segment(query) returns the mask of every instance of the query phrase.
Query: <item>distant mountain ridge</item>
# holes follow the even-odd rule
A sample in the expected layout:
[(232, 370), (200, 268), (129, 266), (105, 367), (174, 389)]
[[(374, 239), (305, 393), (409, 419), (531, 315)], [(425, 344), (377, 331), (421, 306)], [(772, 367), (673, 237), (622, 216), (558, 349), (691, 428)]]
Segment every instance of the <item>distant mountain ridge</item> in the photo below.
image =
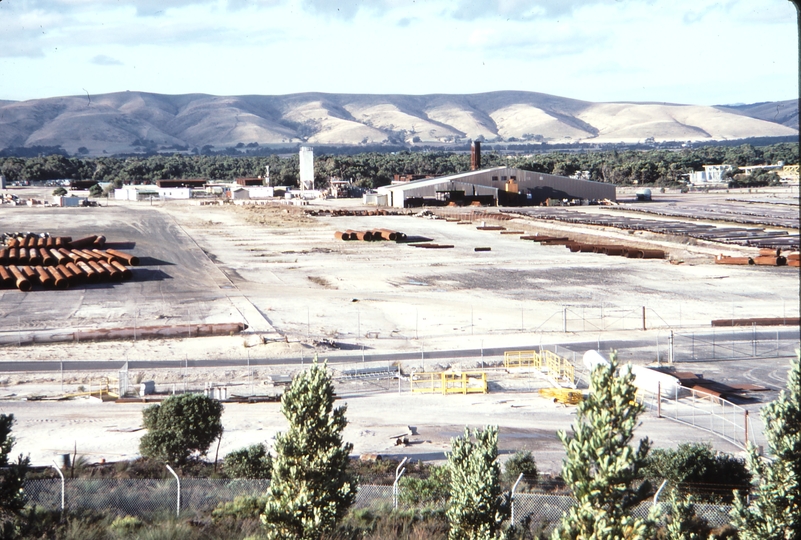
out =
[(380, 145), (459, 144), (474, 140), (506, 142), (564, 142), (633, 143), (651, 138), (657, 141), (707, 141), (763, 137), (798, 136), (798, 103), (794, 100), (738, 106), (701, 106), (659, 103), (595, 103), (534, 92), (500, 91), (480, 94), (376, 95), (311, 93), (280, 95), (215, 96), (203, 94), (167, 95), (142, 92), (123, 92), (89, 96), (56, 97), (18, 102), (0, 100), (0, 148), (60, 145), (71, 154), (81, 150), (93, 155), (133, 152), (137, 149), (183, 150), (211, 146), (218, 149), (240, 145), (281, 146), (302, 143), (314, 145)]

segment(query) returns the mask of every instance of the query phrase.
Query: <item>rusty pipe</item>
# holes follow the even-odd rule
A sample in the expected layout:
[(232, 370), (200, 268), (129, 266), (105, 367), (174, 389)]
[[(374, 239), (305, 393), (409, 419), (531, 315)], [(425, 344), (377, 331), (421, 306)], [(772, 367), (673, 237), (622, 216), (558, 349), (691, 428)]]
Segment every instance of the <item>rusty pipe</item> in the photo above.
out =
[(59, 250), (55, 249), (49, 249), (50, 253), (54, 261), (49, 264), (45, 264), (45, 266), (49, 266), (55, 264), (62, 264), (67, 261), (71, 260), (69, 256)]
[(86, 237), (75, 240), (69, 242), (70, 247), (74, 249), (80, 249), (91, 246), (95, 241), (97, 239), (97, 235), (91, 235)]
[(734, 265), (751, 265), (755, 264), (755, 260), (750, 257), (730, 257), (720, 255), (715, 260), (715, 264)]
[(17, 259), (19, 263), (27, 263), (28, 259), (28, 253), (27, 248), (23, 247), (18, 249)]
[(345, 235), (348, 234), (340, 231), (336, 231), (334, 237), (335, 235), (335, 239), (340, 240), (346, 240)]
[(78, 279), (78, 282), (82, 282), (86, 281), (87, 277), (86, 273), (73, 262), (69, 261), (62, 265), (69, 269), (72, 273), (76, 275)]
[(66, 289), (68, 285), (68, 281), (61, 273), (56, 267), (44, 267), (48, 273), (52, 276), (54, 280), (54, 284), (55, 288), (60, 289)]
[(41, 265), (46, 266), (50, 266), (56, 263), (57, 259), (52, 255), (51, 251), (47, 247), (40, 250), (41, 261)]
[(29, 265), (34, 266), (40, 265), (42, 263), (42, 259), (37, 248), (30, 248), (28, 255)]
[(31, 282), (26, 276), (22, 274), (16, 266), (12, 265), (7, 268), (13, 275), (15, 279), (15, 285), (20, 291), (27, 292), (31, 290)]
[(6, 242), (7, 247), (9, 248), (13, 248), (17, 247), (18, 240), (17, 239), (12, 237), (13, 238), (8, 238), (8, 240)]
[(53, 237), (48, 236), (45, 240), (45, 247), (48, 248), (48, 249), (53, 247), (55, 243)]
[(94, 248), (90, 251), (101, 258), (100, 259), (108, 262), (117, 261), (123, 263), (125, 261), (119, 257), (110, 254), (106, 251)]
[(8, 248), (4, 247), (0, 248), (0, 265), (3, 265), (7, 263), (8, 259)]
[(90, 250), (86, 249), (82, 249), (78, 250), (73, 251), (77, 251), (82, 255), (89, 258), (89, 260), (94, 260), (96, 261), (105, 260), (105, 257), (102, 257)]
[(640, 254), (639, 258), (648, 259), (665, 259), (666, 257), (664, 250), (652, 249), (643, 249), (639, 250)]
[(112, 281), (122, 281), (122, 275), (117, 268), (113, 267), (108, 263), (104, 261), (100, 261), (96, 264), (98, 264), (107, 272), (109, 276)]
[(60, 265), (55, 267), (67, 280), (69, 285), (74, 285), (80, 281), (80, 277), (75, 274), (64, 265)]
[(135, 256), (117, 250), (111, 249), (107, 249), (106, 252), (125, 261), (126, 261), (129, 266), (138, 266), (140, 263), (139, 258)]
[(109, 279), (110, 275), (108, 271), (104, 268), (94, 261), (88, 261), (87, 263), (98, 275), (100, 280), (105, 280)]
[(106, 241), (106, 237), (102, 235), (98, 235), (93, 243), (95, 246), (102, 247), (105, 245)]
[(83, 261), (77, 261), (73, 263), (84, 272), (86, 279), (87, 283), (94, 283), (99, 281), (100, 277), (96, 271), (86, 263)]
[(36, 247), (40, 248), (44, 248), (46, 245), (46, 239), (41, 237), (37, 238)]
[(109, 263), (118, 270), (121, 274), (123, 280), (129, 280), (132, 276), (132, 271), (117, 261), (115, 260)]
[(52, 276), (41, 266), (37, 266), (35, 269), (37, 273), (39, 283), (45, 287), (49, 288), (54, 285), (54, 280)]
[(29, 265), (27, 266), (21, 266), (20, 269), (21, 272), (25, 277), (33, 282), (37, 279), (37, 274), (33, 268)]
[(14, 279), (12, 275), (5, 266), (0, 266), (0, 280), (2, 285), (7, 287), (13, 285)]

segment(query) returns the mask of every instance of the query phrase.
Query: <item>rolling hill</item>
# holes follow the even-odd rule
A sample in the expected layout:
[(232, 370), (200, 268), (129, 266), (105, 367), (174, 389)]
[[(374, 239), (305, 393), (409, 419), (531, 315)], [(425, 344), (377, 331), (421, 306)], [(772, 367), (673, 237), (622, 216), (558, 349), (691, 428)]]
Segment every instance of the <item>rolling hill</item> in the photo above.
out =
[(143, 148), (184, 150), (210, 146), (219, 149), (243, 144), (277, 146), (304, 143), (312, 145), (375, 145), (456, 144), (476, 140), (515, 142), (534, 141), (559, 142), (635, 143), (652, 137), (655, 141), (708, 141), (763, 137), (797, 136), (798, 107), (795, 101), (716, 107), (658, 103), (596, 103), (532, 92), (503, 91), (480, 94), (458, 95), (374, 95), (307, 93), (276, 96), (215, 96), (202, 94), (166, 95), (141, 92), (124, 92), (90, 96), (57, 97), (17, 102), (0, 100), (0, 148), (60, 145), (71, 154), (83, 147), (92, 155), (134, 152)]

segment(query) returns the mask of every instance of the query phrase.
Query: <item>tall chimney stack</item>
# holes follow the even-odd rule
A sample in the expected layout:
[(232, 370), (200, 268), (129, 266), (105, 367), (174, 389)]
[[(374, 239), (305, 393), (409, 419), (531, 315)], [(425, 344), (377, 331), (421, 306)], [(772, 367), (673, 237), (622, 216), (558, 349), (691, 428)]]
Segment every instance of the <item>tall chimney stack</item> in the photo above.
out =
[(471, 147), (471, 170), (474, 171), (481, 169), (481, 162), (480, 141), (473, 141)]

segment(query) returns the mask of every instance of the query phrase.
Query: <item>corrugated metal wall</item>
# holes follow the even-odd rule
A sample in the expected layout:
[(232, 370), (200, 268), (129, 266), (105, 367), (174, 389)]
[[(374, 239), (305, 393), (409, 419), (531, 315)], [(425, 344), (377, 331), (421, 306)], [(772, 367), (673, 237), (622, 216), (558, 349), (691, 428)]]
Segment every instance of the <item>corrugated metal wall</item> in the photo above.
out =
[(390, 205), (403, 208), (403, 201), (412, 198), (435, 198), (437, 191), (456, 190), (464, 190), (468, 195), (473, 193), (467, 185), (476, 186), (476, 195), (497, 195), (497, 190), (504, 190), (507, 181), (514, 177), (518, 183), (520, 194), (531, 192), (544, 198), (562, 198), (603, 199), (616, 200), (616, 187), (612, 184), (570, 178), (512, 168), (495, 168), (435, 179), (428, 179), (401, 186), (394, 186), (386, 190), (392, 192)]

